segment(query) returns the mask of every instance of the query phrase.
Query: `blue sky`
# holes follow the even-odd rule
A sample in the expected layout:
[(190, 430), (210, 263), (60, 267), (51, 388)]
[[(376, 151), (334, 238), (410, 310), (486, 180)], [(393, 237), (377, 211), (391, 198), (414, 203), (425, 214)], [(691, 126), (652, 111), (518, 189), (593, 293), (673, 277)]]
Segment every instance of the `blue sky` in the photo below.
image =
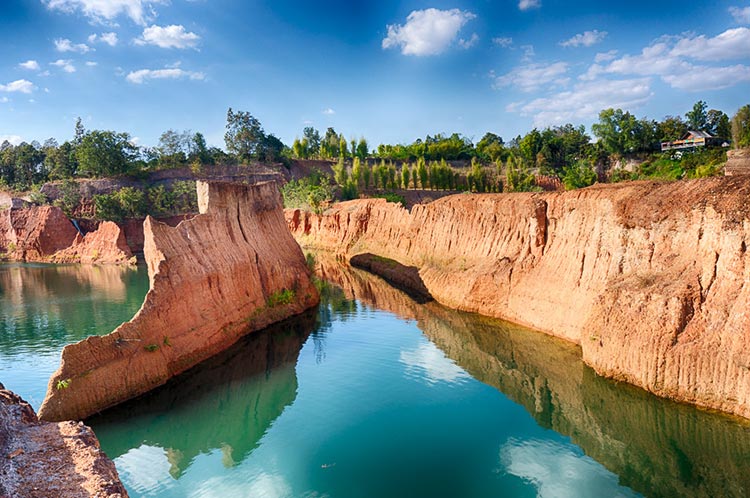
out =
[(212, 145), (222, 146), (227, 107), (250, 112), (288, 145), (309, 124), (324, 132), (329, 125), (350, 137), (366, 137), (370, 144), (408, 142), (427, 134), (459, 132), (477, 141), (489, 130), (508, 140), (533, 128), (568, 123), (591, 125), (601, 108), (619, 107), (653, 119), (687, 112), (699, 98), (731, 115), (742, 105), (750, 103), (750, 5), (747, 0), (689, 3), (675, 1), (577, 2), (548, 0), (392, 2), (257, 0), (3, 0), (0, 14), (0, 140), (70, 139), (77, 115), (87, 128), (127, 131), (142, 145), (157, 145), (159, 134), (168, 129), (202, 131)]

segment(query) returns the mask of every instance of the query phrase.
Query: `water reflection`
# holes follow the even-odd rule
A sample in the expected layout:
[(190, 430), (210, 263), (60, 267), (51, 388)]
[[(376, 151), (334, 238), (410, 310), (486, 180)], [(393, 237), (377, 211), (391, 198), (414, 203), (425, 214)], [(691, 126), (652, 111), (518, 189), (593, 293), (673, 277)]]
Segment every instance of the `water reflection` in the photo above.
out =
[(91, 335), (106, 335), (123, 322), (129, 320), (140, 307), (148, 288), (148, 280), (145, 268), (127, 268), (110, 266), (61, 265), (4, 263), (0, 267), (0, 381), (23, 397), (38, 409), (44, 397), (49, 378), (59, 365), (60, 352), (65, 345), (79, 341)]
[[(153, 447), (161, 448), (169, 464), (169, 474), (177, 480), (199, 455), (221, 450), (223, 467), (232, 467), (246, 458), (275, 419), (295, 400), (297, 389), (295, 366), (301, 347), (315, 327), (317, 312), (311, 311), (261, 331), (248, 335), (228, 350), (194, 368), (151, 393), (110, 410), (87, 421), (93, 426), (109, 456), (114, 459), (127, 454), (130, 458), (121, 459), (117, 464), (127, 467), (149, 466), (147, 458), (153, 458)], [(130, 451), (138, 448), (140, 453)]]
[[(455, 365), (444, 364), (438, 376), (450, 375), (456, 365), (476, 379), (494, 387), (525, 408), (541, 426), (570, 437), (586, 454), (619, 476), (620, 483), (648, 496), (721, 497), (750, 495), (750, 426), (746, 422), (660, 399), (634, 387), (601, 378), (583, 364), (577, 347), (543, 334), (501, 321), (447, 309), (435, 303), (419, 305), (381, 280), (336, 262), (321, 259), (319, 271), (329, 280), (341, 286), (347, 296), (392, 312), (405, 319), (414, 320), (424, 333)], [(502, 451), (506, 456), (506, 471), (528, 477), (528, 471), (521, 471), (511, 456), (519, 454), (510, 442)]]
[[(143, 269), (138, 270), (127, 267), (70, 265), (16, 264), (0, 264), (0, 351), (11, 353), (13, 349), (29, 347), (46, 351), (52, 348), (58, 348), (94, 334), (99, 335), (109, 333), (121, 322), (128, 319), (140, 306), (148, 286)], [(113, 321), (111, 314), (118, 315)]]

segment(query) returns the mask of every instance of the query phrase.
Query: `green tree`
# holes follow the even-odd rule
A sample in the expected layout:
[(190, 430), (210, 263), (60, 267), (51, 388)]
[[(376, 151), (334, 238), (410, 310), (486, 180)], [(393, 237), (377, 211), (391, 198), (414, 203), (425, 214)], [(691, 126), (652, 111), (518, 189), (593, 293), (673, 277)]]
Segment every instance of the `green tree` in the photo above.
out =
[(733, 146), (736, 148), (750, 147), (750, 105), (745, 105), (739, 109), (732, 119), (731, 126)]
[(729, 117), (722, 111), (714, 109), (712, 109), (707, 112), (707, 122), (706, 131), (716, 137), (728, 139), (731, 137), (731, 126)]
[(131, 143), (129, 134), (110, 131), (93, 130), (87, 133), (83, 138), (80, 145), (76, 149), (75, 156), (79, 165), (78, 172), (84, 176), (99, 177), (126, 174), (133, 169), (138, 153), (138, 148)]
[(401, 167), (402, 183), (404, 189), (408, 189), (409, 187), (409, 183), (411, 176), (410, 167), (408, 163), (403, 163)]
[(74, 146), (71, 142), (67, 141), (58, 147), (47, 149), (45, 159), (45, 166), (49, 173), (49, 178), (53, 180), (71, 178), (76, 175), (78, 165), (75, 156), (75, 150)]
[(307, 139), (307, 143), (306, 158), (313, 157), (317, 157), (320, 155), (321, 139), (320, 134), (315, 128), (308, 126), (303, 129), (303, 137)]
[(566, 190), (569, 190), (586, 187), (592, 185), (596, 182), (597, 176), (592, 164), (588, 161), (584, 159), (577, 162), (565, 168), (562, 180)]
[(367, 157), (369, 152), (368, 151), (368, 144), (364, 137), (363, 137), (358, 140), (356, 150), (356, 154), (360, 159), (364, 161)]
[(240, 111), (234, 112), (230, 107), (227, 112), (227, 118), (225, 140), (227, 151), (235, 156), (241, 163), (246, 163), (252, 160), (257, 160), (262, 153), (266, 136), (259, 120), (252, 116), (249, 112)]
[(507, 153), (504, 146), (504, 143), (501, 137), (488, 131), (477, 144), (476, 147), (477, 154), (484, 159), (495, 162), (498, 161), (502, 161)]
[(674, 141), (682, 138), (688, 130), (688, 126), (680, 116), (666, 116), (662, 121), (657, 124), (657, 137), (660, 142)]
[(707, 105), (704, 101), (700, 100), (695, 103), (691, 111), (688, 111), (685, 115), (689, 130), (700, 131), (706, 131), (708, 122), (707, 119)]
[(506, 180), (509, 192), (525, 192), (537, 190), (535, 182), (535, 176), (529, 169), (521, 158), (510, 156), (507, 161), (506, 166)]
[[(425, 162), (424, 158), (419, 158), (417, 161), (416, 171), (419, 178), (420, 184), (420, 188), (424, 190), (424, 189), (428, 188), (429, 184), (428, 177), (428, 171)], [(416, 183), (415, 186), (416, 189)]]

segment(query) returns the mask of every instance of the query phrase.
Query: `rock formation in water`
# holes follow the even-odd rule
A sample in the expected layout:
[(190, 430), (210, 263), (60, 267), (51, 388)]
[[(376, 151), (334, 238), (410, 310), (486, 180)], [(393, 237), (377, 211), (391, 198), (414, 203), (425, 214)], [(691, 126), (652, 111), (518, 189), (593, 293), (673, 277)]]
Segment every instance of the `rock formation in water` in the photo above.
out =
[(52, 497), (77, 498), (127, 498), (127, 493), (120, 480), (113, 462), (100, 449), (99, 442), (91, 429), (79, 422), (44, 423), (39, 421), (31, 406), (13, 393), (4, 389), (0, 383), (0, 496), (19, 498), (48, 498)]
[(47, 395), (40, 410), (40, 418), (47, 420), (81, 419), (162, 385), (169, 379), (230, 346), (242, 336), (312, 307), (319, 299), (301, 250), (289, 233), (285, 223), (279, 190), (273, 182), (251, 186), (198, 182), (200, 214), (173, 227), (158, 222), (149, 217), (145, 222), (145, 258), (148, 265), (150, 289), (141, 308), (134, 318), (106, 336), (95, 336), (64, 348), (60, 367), (50, 380)]
[(363, 200), (341, 203), (320, 216), (295, 210), (286, 212), (289, 226), (302, 247), (350, 255), (368, 252), (420, 268), (420, 275), (434, 299), (448, 306), (510, 320), (580, 344), (584, 361), (602, 375), (632, 383), (659, 395), (750, 418), (750, 260), (746, 252), (750, 236), (750, 176), (739, 176), (670, 183), (641, 182), (601, 186), (563, 193), (458, 195), (413, 208), (411, 212), (383, 200)]

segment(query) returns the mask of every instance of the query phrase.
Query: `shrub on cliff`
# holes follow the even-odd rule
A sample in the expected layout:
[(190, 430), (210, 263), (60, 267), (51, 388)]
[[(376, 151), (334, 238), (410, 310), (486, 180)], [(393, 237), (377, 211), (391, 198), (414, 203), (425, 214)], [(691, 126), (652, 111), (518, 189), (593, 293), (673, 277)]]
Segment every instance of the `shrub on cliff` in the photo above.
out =
[(596, 172), (590, 162), (585, 160), (579, 160), (571, 166), (564, 168), (564, 175), (562, 179), (562, 182), (566, 190), (571, 190), (586, 187), (592, 185), (596, 182), (597, 178)]
[(328, 177), (319, 173), (297, 180), (293, 180), (284, 185), (281, 189), (285, 208), (296, 208), (310, 210), (316, 213), (321, 214), (324, 204), (332, 200), (333, 194)]

